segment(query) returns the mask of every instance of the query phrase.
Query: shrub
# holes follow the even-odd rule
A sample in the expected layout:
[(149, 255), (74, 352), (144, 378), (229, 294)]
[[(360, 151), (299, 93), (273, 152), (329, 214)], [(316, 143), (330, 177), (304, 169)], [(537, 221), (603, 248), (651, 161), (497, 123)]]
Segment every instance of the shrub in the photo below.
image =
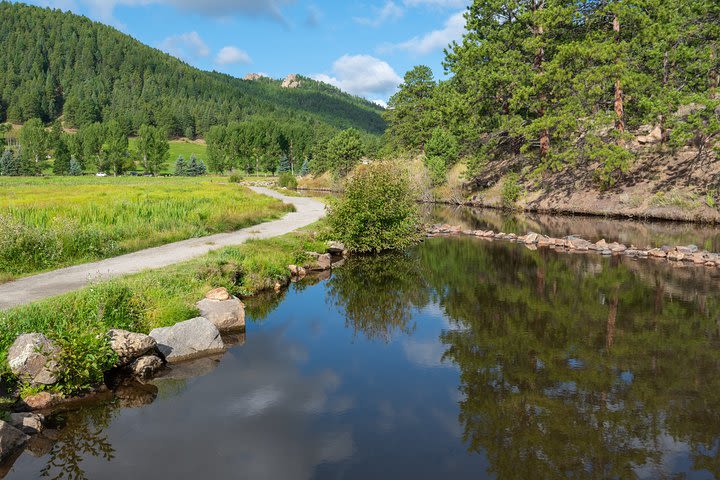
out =
[(513, 172), (507, 175), (503, 183), (501, 192), (503, 205), (504, 207), (509, 208), (514, 207), (522, 192), (522, 186), (520, 183), (518, 174)]
[(441, 128), (436, 128), (432, 133), (431, 137), (427, 143), (425, 148), (426, 158), (426, 166), (428, 167), (433, 184), (438, 185), (446, 182), (447, 171), (447, 167), (454, 164), (457, 160), (459, 148), (456, 138), (448, 130)]
[(229, 178), (229, 182), (232, 183), (240, 183), (243, 181), (244, 177), (242, 173), (236, 170), (234, 170), (230, 173)]
[(328, 220), (335, 238), (343, 242), (349, 250), (357, 252), (379, 252), (385, 250), (403, 249), (418, 241), (418, 208), (407, 174), (391, 163), (384, 162), (360, 166), (347, 181), (344, 196), (332, 204)]
[(280, 174), (280, 175), (277, 183), (279, 187), (284, 188), (292, 189), (296, 189), (298, 185), (297, 178), (296, 180), (295, 176), (288, 172), (284, 172)]
[(61, 350), (57, 360), (57, 368), (55, 372), (58, 381), (56, 387), (62, 393), (69, 396), (76, 395), (90, 390), (104, 381), (104, 373), (114, 367), (117, 360), (117, 356), (110, 346), (105, 332), (98, 329), (90, 330), (81, 330), (67, 331), (53, 339)]

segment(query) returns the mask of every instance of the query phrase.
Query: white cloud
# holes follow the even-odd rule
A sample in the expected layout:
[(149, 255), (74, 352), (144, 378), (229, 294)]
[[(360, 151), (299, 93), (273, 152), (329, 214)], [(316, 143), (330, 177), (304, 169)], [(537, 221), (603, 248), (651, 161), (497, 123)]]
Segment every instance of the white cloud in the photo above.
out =
[(424, 6), (431, 6), (445, 8), (457, 8), (465, 6), (468, 6), (470, 2), (467, 0), (404, 0), (404, 4), (409, 7)]
[(285, 23), (281, 10), (286, 5), (292, 4), (296, 0), (159, 0), (40, 0), (35, 3), (58, 8), (71, 9), (75, 10), (79, 6), (87, 6), (92, 17), (108, 22), (115, 23), (113, 15), (116, 6), (141, 6), (157, 4), (172, 6), (204, 15), (221, 17), (235, 14), (258, 15), (268, 16)]
[(368, 97), (381, 97), (388, 96), (402, 83), (402, 79), (388, 63), (369, 55), (344, 55), (334, 62), (332, 69), (333, 76), (325, 74), (315, 74), (312, 78), (335, 86), (352, 94)]
[(367, 25), (373, 27), (378, 27), (388, 21), (395, 20), (403, 16), (404, 12), (402, 8), (393, 2), (395, 1), (389, 0), (382, 8), (373, 7), (374, 14), (372, 18), (362, 17), (358, 17), (354, 18), (355, 22), (363, 25)]
[(200, 57), (206, 57), (210, 54), (210, 50), (206, 43), (201, 38), (198, 33), (194, 31), (168, 37), (159, 44), (158, 48), (176, 57), (184, 60), (188, 60)]
[(251, 63), (251, 58), (246, 52), (234, 46), (224, 46), (218, 53), (216, 57), (215, 62), (220, 65), (243, 64)]
[(401, 50), (408, 51), (419, 54), (427, 54), (445, 48), (452, 42), (461, 39), (465, 31), (465, 25), (464, 12), (461, 11), (454, 14), (446, 21), (442, 29), (432, 31), (422, 36), (417, 36), (404, 42), (397, 44), (386, 45), (380, 48), (381, 51), (390, 51)]
[(372, 99), (371, 101), (376, 104), (382, 107), (387, 109), (388, 105), (386, 101), (382, 99)]

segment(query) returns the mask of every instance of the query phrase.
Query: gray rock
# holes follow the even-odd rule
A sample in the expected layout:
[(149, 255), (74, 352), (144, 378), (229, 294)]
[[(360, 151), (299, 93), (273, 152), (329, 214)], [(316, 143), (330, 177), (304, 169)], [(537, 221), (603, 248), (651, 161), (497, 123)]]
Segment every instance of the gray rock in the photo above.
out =
[(12, 413), (7, 420), (8, 423), (17, 429), (28, 435), (34, 435), (40, 433), (43, 429), (43, 424), (45, 420), (44, 416), (36, 413)]
[(160, 358), (154, 355), (151, 355), (143, 357), (136, 360), (128, 367), (131, 373), (136, 377), (144, 380), (150, 378), (163, 368), (164, 364)]
[(205, 318), (215, 325), (220, 332), (236, 331), (245, 329), (245, 315), (244, 304), (238, 299), (233, 297), (232, 299), (221, 301), (208, 299), (204, 299), (196, 304), (201, 316)]
[(8, 423), (0, 420), (0, 464), (12, 456), (12, 454), (24, 446), (28, 441), (30, 437)]
[(214, 324), (204, 317), (198, 317), (193, 319), (179, 323), (171, 327), (159, 328), (150, 332), (150, 336), (156, 340), (159, 350), (170, 364), (223, 352), (225, 348), (220, 332)]
[(38, 333), (19, 335), (8, 351), (8, 363), (11, 370), (15, 375), (31, 385), (50, 385), (55, 384), (57, 380), (54, 371), (58, 368), (55, 360), (60, 350), (53, 342), (43, 335)]
[(128, 365), (138, 358), (143, 356), (156, 348), (156, 343), (154, 339), (147, 335), (122, 330), (115, 329), (108, 331), (108, 336), (111, 348), (118, 354), (118, 366), (124, 366)]
[(345, 255), (346, 253), (346, 248), (344, 244), (340, 242), (334, 241), (332, 241), (328, 243), (327, 253), (329, 253), (332, 255)]

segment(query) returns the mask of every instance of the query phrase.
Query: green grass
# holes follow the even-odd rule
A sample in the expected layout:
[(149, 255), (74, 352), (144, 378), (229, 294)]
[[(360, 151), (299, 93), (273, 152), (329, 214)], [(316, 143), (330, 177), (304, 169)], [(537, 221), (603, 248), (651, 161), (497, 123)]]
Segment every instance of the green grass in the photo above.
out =
[[(325, 251), (317, 226), (274, 239), (251, 241), (238, 247), (226, 248), (188, 262), (94, 285), (81, 290), (8, 311), (0, 314), (0, 373), (8, 374), (6, 360), (7, 350), (17, 336), (23, 333), (40, 332), (54, 339), (85, 337), (90, 333), (99, 335), (111, 328), (121, 328), (146, 333), (155, 327), (169, 326), (196, 316), (198, 312), (194, 305), (212, 288), (224, 287), (237, 296), (249, 296), (272, 288), (276, 282), (286, 283), (289, 278), (288, 264), (303, 264), (308, 258), (305, 251)], [(83, 354), (89, 358), (97, 353), (88, 348)], [(73, 385), (61, 387), (72, 392)]]
[(54, 177), (50, 178), (0, 178), (0, 281), (55, 268), (114, 256), (183, 239), (235, 230), (280, 217), (292, 207), (216, 177), (191, 178), (93, 177)]

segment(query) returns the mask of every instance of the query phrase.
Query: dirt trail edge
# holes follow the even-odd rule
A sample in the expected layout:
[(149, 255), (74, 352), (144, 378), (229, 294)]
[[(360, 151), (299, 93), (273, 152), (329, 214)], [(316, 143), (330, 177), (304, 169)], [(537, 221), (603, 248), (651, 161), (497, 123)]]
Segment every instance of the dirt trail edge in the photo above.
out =
[(87, 264), (78, 265), (28, 277), (0, 285), (0, 310), (5, 310), (37, 301), (42, 299), (76, 290), (96, 282), (151, 269), (156, 269), (189, 260), (220, 248), (242, 244), (250, 239), (262, 239), (280, 236), (313, 223), (325, 216), (325, 205), (317, 200), (305, 197), (290, 197), (269, 189), (260, 187), (248, 187), (257, 192), (293, 204), (297, 210), (280, 219), (260, 224), (236, 231), (181, 241)]

